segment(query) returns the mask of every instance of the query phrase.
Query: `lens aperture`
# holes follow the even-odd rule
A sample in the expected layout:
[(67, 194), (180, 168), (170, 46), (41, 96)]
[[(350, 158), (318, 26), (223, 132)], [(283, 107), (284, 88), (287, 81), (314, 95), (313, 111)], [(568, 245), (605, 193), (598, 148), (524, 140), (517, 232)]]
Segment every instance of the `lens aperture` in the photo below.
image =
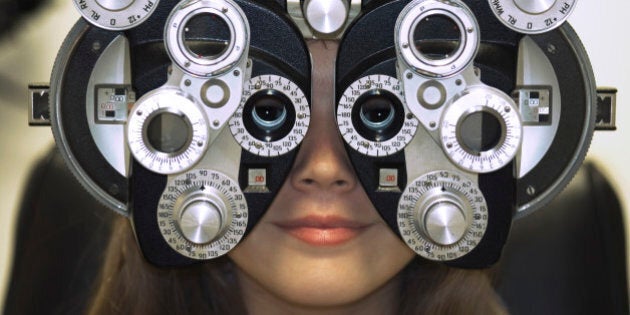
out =
[(200, 13), (190, 18), (186, 23), (183, 34), (183, 41), (188, 51), (195, 56), (202, 59), (213, 60), (221, 57), (228, 48), (231, 40), (231, 35), (229, 27), (225, 21), (215, 14), (209, 13)]
[(250, 134), (259, 140), (269, 142), (275, 141), (284, 137), (291, 131), (295, 120), (295, 110), (291, 101), (286, 95), (274, 89), (266, 89), (258, 92), (251, 96), (245, 104), (243, 112), (244, 118), (244, 123)]
[(399, 98), (394, 95), (390, 92), (382, 89), (375, 89), (368, 92), (359, 97), (355, 103), (352, 113), (353, 124), (361, 136), (371, 141), (386, 141), (397, 135), (404, 123), (404, 110)]
[(470, 114), (463, 118), (458, 128), (458, 136), (464, 148), (473, 154), (479, 155), (480, 153), (489, 151), (495, 148), (500, 144), (503, 132), (503, 129), (500, 121), (494, 114), (484, 111), (478, 111)]
[(191, 129), (190, 124), (184, 116), (168, 112), (163, 112), (155, 115), (147, 124), (146, 136), (149, 144), (151, 146), (157, 151), (169, 154), (172, 154), (180, 152), (188, 146), (191, 140), (190, 139)]
[(286, 104), (279, 102), (277, 98), (271, 97), (260, 101), (254, 105), (252, 116), (254, 122), (260, 129), (270, 131), (276, 130), (282, 126), (286, 120), (287, 115)]
[(394, 120), (395, 110), (391, 101), (386, 98), (376, 96), (378, 97), (371, 97), (362, 104), (360, 110), (360, 117), (362, 122), (367, 128), (377, 132), (382, 132), (390, 126)]
[(454, 22), (452, 18), (442, 14), (438, 14), (425, 17), (415, 27), (413, 37), (415, 46), (417, 50), (422, 56), (431, 60), (440, 60), (448, 58), (455, 55), (461, 45), (461, 31), (457, 23)]

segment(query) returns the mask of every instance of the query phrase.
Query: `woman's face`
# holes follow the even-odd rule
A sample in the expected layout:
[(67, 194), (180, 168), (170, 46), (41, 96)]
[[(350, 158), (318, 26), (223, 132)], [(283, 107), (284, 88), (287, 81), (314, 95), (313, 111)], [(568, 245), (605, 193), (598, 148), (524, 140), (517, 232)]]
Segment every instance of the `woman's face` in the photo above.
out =
[(377, 213), (359, 182), (347, 156), (334, 119), (334, 62), (337, 49), (335, 42), (311, 41), (309, 45), (313, 63), (313, 83), (310, 126), (290, 174), (270, 208), (249, 235), (230, 255), (239, 268), (241, 284), (245, 286), (256, 287), (260, 294), (269, 294), (290, 304), (317, 307), (333, 307), (355, 303), (390, 286), (395, 286), (391, 280), (414, 256), (413, 252), (397, 237)]

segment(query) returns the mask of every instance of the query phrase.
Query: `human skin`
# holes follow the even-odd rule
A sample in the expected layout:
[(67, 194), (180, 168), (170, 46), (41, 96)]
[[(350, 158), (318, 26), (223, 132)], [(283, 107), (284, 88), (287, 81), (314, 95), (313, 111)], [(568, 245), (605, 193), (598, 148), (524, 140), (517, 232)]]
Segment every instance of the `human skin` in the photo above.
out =
[(415, 255), (388, 226), (378, 214), (359, 182), (347, 155), (335, 121), (334, 68), (337, 46), (335, 42), (309, 41), (308, 45), (312, 55), (313, 75), (311, 122), (291, 172), (272, 205), (248, 236), (229, 256), (236, 263), (239, 282), (249, 314), (388, 314), (394, 312), (400, 295), (398, 274)]

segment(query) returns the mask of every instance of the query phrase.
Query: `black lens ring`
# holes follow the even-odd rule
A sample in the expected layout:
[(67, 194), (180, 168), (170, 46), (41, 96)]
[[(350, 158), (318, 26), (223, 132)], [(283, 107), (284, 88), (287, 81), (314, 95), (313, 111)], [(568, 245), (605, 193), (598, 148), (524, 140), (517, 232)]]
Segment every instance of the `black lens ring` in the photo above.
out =
[[(374, 89), (362, 94), (355, 102), (352, 108), (352, 123), (357, 132), (364, 138), (370, 141), (377, 142), (386, 141), (396, 136), (403, 127), (405, 119), (405, 113), (403, 105), (399, 98), (389, 91), (382, 89)], [(366, 125), (362, 120), (361, 109), (364, 104), (375, 98), (383, 98), (390, 102), (394, 110), (394, 115), (393, 122), (384, 129), (382, 130), (375, 130)]]
[[(287, 136), (294, 128), (296, 117), (296, 111), (293, 102), (286, 95), (279, 91), (274, 89), (265, 89), (257, 92), (248, 98), (243, 107), (243, 122), (249, 134), (260, 141), (271, 142), (277, 141)], [(257, 104), (266, 99), (273, 99), (282, 104), (285, 105), (286, 113), (286, 119), (281, 127), (270, 130), (263, 130), (254, 120), (253, 113)]]

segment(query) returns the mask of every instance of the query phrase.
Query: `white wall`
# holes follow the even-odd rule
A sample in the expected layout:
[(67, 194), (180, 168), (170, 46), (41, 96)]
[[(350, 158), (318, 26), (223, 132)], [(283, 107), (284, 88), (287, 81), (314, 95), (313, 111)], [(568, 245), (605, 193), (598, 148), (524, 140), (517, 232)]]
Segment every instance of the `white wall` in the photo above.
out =
[[(630, 200), (630, 111), (630, 56), (630, 30), (627, 26), (627, 12), (630, 12), (630, 2), (626, 0), (617, 0), (595, 1), (580, 1), (569, 21), (572, 25), (584, 43), (592, 64), (598, 86), (609, 86), (616, 87), (619, 91), (617, 98), (617, 120), (618, 130), (614, 132), (597, 132), (592, 143), (588, 158), (595, 160), (613, 183), (624, 205), (626, 226), (630, 228), (630, 212), (628, 208)], [(627, 241), (627, 252), (630, 252), (630, 242)]]
[[(20, 26), (20, 36), (1, 40), (0, 46), (0, 77), (3, 81), (10, 77), (24, 92), (20, 99), (7, 94), (5, 89), (0, 89), (0, 201), (0, 310), (2, 309), (6, 275), (9, 270), (14, 228), (15, 210), (32, 163), (44, 153), (53, 140), (49, 128), (28, 128), (26, 121), (26, 87), (28, 82), (47, 82), (58, 48), (71, 26), (78, 17), (70, 0), (53, 0), (45, 14), (39, 14)], [(619, 130), (615, 132), (597, 132), (589, 156), (603, 168), (615, 185), (626, 206), (630, 200), (630, 169), (630, 148), (627, 144), (629, 137), (630, 112), (627, 106), (630, 93), (630, 45), (627, 24), (627, 14), (630, 10), (630, 3), (626, 0), (587, 1), (581, 0), (570, 21), (583, 41), (590, 56), (598, 85), (619, 88), (617, 118)]]
[[(32, 165), (52, 146), (53, 140), (50, 128), (29, 128), (27, 124), (27, 86), (29, 82), (48, 82), (56, 54), (64, 38), (78, 17), (71, 0), (52, 0), (44, 12), (35, 15), (15, 28), (20, 33), (0, 40), (0, 79), (4, 85), (0, 88), (0, 310), (3, 309), (7, 275), (10, 270), (13, 241), (13, 234), (15, 230), (16, 209)], [(12, 82), (7, 86), (7, 81)]]

